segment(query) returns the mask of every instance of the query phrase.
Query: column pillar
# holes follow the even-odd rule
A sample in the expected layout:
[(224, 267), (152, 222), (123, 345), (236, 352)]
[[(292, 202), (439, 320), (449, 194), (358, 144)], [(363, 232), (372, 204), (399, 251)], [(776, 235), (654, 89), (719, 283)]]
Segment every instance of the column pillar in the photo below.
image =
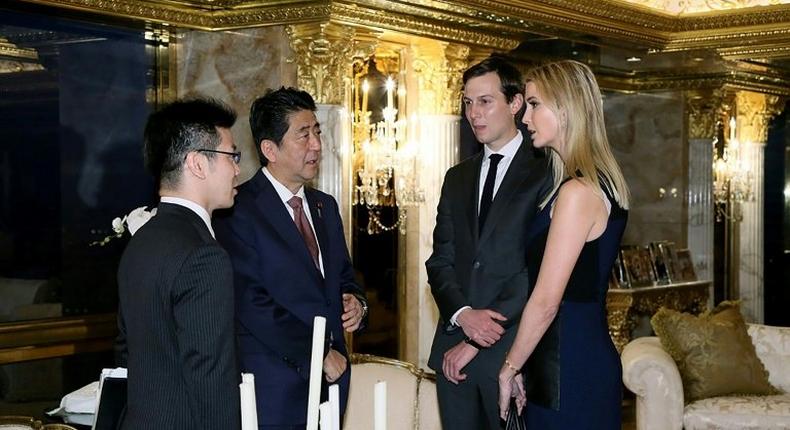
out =
[(764, 321), (764, 151), (767, 138), (767, 129), (770, 118), (778, 113), (779, 97), (756, 93), (741, 91), (736, 94), (735, 101), (738, 138), (741, 146), (741, 156), (747, 171), (751, 172), (752, 186), (752, 198), (741, 202), (740, 211), (742, 219), (738, 225), (737, 261), (738, 267), (737, 281), (739, 297), (742, 301), (741, 310), (747, 322), (760, 323)]
[(407, 51), (404, 60), (407, 65), (408, 112), (417, 114), (421, 164), (420, 183), (425, 195), (425, 202), (418, 207), (409, 209), (406, 234), (399, 241), (399, 266), (401, 275), (399, 281), (400, 300), (404, 305), (401, 309), (399, 357), (426, 369), (439, 312), (430, 290), (424, 263), (432, 253), (432, 235), (435, 224), (437, 207), (445, 172), (458, 162), (460, 133), (460, 98), (463, 71), (469, 66), (470, 51), (469, 47), (457, 44), (431, 41), (412, 45)]
[[(714, 263), (714, 210), (711, 184), (712, 180), (713, 144), (717, 130), (716, 124), (721, 106), (722, 95), (719, 90), (711, 91), (689, 91), (684, 94), (687, 114), (688, 145), (687, 234), (687, 245), (691, 253), (696, 275), (701, 280), (712, 280)], [(711, 285), (709, 293), (709, 308), (713, 303), (713, 288)]]

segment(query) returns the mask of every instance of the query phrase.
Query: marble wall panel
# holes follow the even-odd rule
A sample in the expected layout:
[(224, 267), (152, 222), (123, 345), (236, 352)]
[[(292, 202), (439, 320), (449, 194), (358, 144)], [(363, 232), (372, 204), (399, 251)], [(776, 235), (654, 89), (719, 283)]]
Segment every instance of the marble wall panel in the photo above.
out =
[[(623, 240), (623, 244), (646, 244), (651, 241), (668, 240), (675, 242), (679, 247), (686, 247), (686, 215), (684, 204), (687, 164), (682, 97), (678, 91), (650, 94), (628, 94), (606, 93), (604, 99), (605, 118), (608, 136), (615, 156), (620, 164), (631, 192), (631, 207), (628, 224)], [(660, 188), (666, 190), (662, 198)]]
[(296, 86), (296, 65), (287, 61), (293, 56), (283, 25), (270, 27), (218, 32), (184, 31), (177, 34), (177, 97), (184, 97), (200, 95), (213, 97), (224, 101), (237, 111), (238, 119), (232, 130), (237, 145), (243, 152), (241, 167), (240, 183), (252, 177), (260, 165), (249, 127), (249, 109), (252, 102), (269, 88), (278, 88), (282, 86)]

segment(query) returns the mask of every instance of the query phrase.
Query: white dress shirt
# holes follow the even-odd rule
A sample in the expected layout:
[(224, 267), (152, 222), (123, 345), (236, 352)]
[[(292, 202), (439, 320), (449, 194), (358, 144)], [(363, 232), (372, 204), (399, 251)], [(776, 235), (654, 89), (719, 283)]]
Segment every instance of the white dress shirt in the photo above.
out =
[(490, 155), (494, 154), (498, 154), (503, 156), (497, 167), (497, 172), (494, 185), (492, 200), (494, 199), (506, 173), (515, 155), (518, 151), (522, 143), (523, 138), (520, 130), (517, 130), (517, 135), (497, 152), (492, 151), (487, 145), (484, 148), (483, 160), (479, 179), (478, 194), (478, 214), (484, 186), (491, 162)]
[[(498, 165), (494, 184), (492, 200), (494, 199), (500, 186), (515, 155), (519, 150), (523, 140), (521, 131), (517, 130), (516, 136), (503, 146), (499, 151), (495, 152), (485, 145), (478, 186), (478, 215), (484, 186), (491, 162), (490, 157), (491, 154), (498, 154), (503, 156)], [(464, 306), (457, 310), (450, 319), (451, 324), (457, 326), (457, 318), (462, 311), (471, 308), (471, 306)]]
[(211, 223), (210, 217), (206, 209), (201, 206), (193, 201), (181, 198), (169, 196), (165, 196), (160, 199), (161, 202), (166, 203), (173, 204), (185, 207), (191, 210), (199, 216), (203, 221), (206, 225), (211, 235), (211, 236), (215, 238), (215, 235)]

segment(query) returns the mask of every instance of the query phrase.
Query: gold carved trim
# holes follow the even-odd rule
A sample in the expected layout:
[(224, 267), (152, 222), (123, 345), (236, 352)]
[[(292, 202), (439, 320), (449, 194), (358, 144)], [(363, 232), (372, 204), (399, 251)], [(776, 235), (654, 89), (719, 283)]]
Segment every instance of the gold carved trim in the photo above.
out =
[(0, 74), (11, 73), (37, 71), (45, 70), (39, 62), (38, 54), (36, 50), (32, 48), (21, 48), (7, 40), (6, 38), (0, 37)]
[(582, 39), (584, 35), (604, 36), (610, 39), (626, 42), (631, 46), (660, 47), (668, 38), (675, 18), (608, 0), (514, 0), (506, 3), (493, 0), (456, 0), (451, 3), (468, 5), (477, 11), (477, 15), (495, 20), (501, 15), (510, 17), (507, 21), (514, 29), (569, 39)]
[(204, 10), (199, 10), (193, 6), (170, 4), (162, 4), (158, 2), (141, 0), (136, 1), (110, 0), (21, 0), (25, 2), (85, 12), (92, 12), (117, 17), (148, 21), (201, 29), (211, 29), (212, 14)]
[(785, 99), (774, 95), (769, 95), (746, 91), (739, 91), (735, 93), (735, 103), (738, 135), (738, 139), (744, 143), (756, 143), (763, 144), (767, 141), (768, 125), (771, 119), (780, 112), (784, 104)]
[(737, 63), (731, 63), (717, 70), (700, 72), (699, 69), (691, 68), (666, 71), (633, 72), (629, 73), (613, 73), (608, 70), (594, 70), (600, 86), (605, 90), (624, 92), (678, 91), (722, 88), (733, 91), (744, 90), (752, 91), (779, 96), (790, 96), (790, 75), (765, 68), (752, 68), (749, 64)]
[(36, 50), (31, 48), (21, 48), (5, 39), (7, 38), (0, 37), (0, 59), (27, 62), (38, 62), (38, 54)]
[[(762, 6), (766, 6), (766, 0), (621, 0), (630, 3), (635, 4), (649, 8), (665, 14), (677, 15), (699, 13), (739, 9)], [(769, 0), (768, 4), (775, 4), (790, 3), (790, 0)]]
[(492, 47), (503, 50), (515, 49), (519, 42), (518, 34), (525, 30), (523, 22), (515, 29), (494, 21), (472, 18), (468, 15), (447, 13), (412, 1), (397, 2), (370, 0), (353, 2), (329, 0), (300, 1), (288, 0), (269, 2), (254, 1), (220, 0), (169, 2), (153, 0), (21, 0), (26, 2), (86, 12), (93, 12), (112, 16), (165, 24), (188, 28), (213, 31), (272, 25), (287, 25), (312, 22), (332, 22), (364, 26), (382, 30), (386, 29), (446, 40)]
[(780, 5), (689, 15), (673, 16), (644, 7), (611, 0), (450, 0), (441, 1), (409, 0), (394, 1), (380, 0), (314, 0), (310, 1), (284, 0), (266, 2), (258, 0), (196, 0), (174, 1), (152, 0), (21, 0), (31, 3), (206, 30), (222, 30), (248, 27), (334, 21), (339, 23), (391, 30), (453, 42), (490, 47), (501, 50), (511, 50), (530, 33), (582, 41), (592, 36), (629, 47), (640, 47), (663, 51), (672, 51), (705, 48), (769, 49), (790, 42), (790, 5)]
[(639, 316), (651, 317), (661, 306), (680, 311), (687, 311), (697, 314), (705, 309), (708, 298), (708, 292), (712, 281), (695, 281), (691, 282), (657, 286), (641, 287), (622, 289), (609, 289), (606, 298), (607, 319), (610, 335), (618, 351), (622, 351), (622, 348), (631, 340), (631, 331), (636, 327)]
[(460, 110), (460, 95), (462, 87), (462, 76), (465, 69), (469, 66), (470, 49), (467, 45), (441, 43), (438, 47), (420, 46), (412, 46), (413, 61), (412, 65), (418, 82), (419, 92), (419, 112), (425, 114), (449, 114), (458, 115)]
[(314, 96), (318, 103), (326, 104), (345, 105), (347, 90), (350, 83), (351, 67), (355, 62), (363, 61), (372, 54), (378, 42), (379, 34), (365, 29), (331, 23), (315, 23), (294, 25), (286, 27), (286, 32), (296, 57), (288, 60), (297, 64), (298, 86)]
[[(353, 3), (332, 2), (331, 14), (332, 20), (343, 23), (358, 25), (369, 26), (379, 29), (389, 30), (461, 43), (493, 47), (500, 50), (510, 50), (516, 48), (519, 42), (519, 37), (513, 30), (498, 23), (494, 25), (479, 21), (457, 16), (440, 14), (435, 11), (411, 7), (404, 7), (400, 3), (388, 1), (383, 2), (371, 0)], [(525, 28), (521, 28), (518, 32), (523, 32)]]
[(722, 100), (722, 90), (693, 90), (685, 92), (685, 97), (688, 125), (688, 135), (689, 139), (700, 139), (713, 140), (716, 135), (716, 125), (720, 115)]
[(722, 57), (731, 60), (737, 60), (759, 58), (767, 59), (770, 58), (783, 58), (790, 57), (790, 43), (785, 42), (781, 42), (776, 44), (761, 44), (758, 46), (741, 46), (725, 48), (718, 48), (717, 51)]

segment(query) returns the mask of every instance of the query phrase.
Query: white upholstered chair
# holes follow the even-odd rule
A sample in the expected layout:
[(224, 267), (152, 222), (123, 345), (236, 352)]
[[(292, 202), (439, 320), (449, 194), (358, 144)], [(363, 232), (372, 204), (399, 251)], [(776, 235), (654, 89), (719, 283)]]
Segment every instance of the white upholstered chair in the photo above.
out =
[(441, 430), (434, 378), (412, 364), (393, 359), (361, 354), (351, 354), (352, 369), (348, 404), (344, 422), (343, 430), (373, 429), (374, 385), (380, 381), (387, 381), (387, 430)]
[(35, 419), (35, 418), (23, 416), (0, 416), (0, 430), (77, 430), (74, 427), (63, 424), (42, 424), (41, 421)]
[(685, 405), (681, 377), (675, 362), (663, 348), (657, 337), (644, 337), (635, 339), (624, 348), (621, 357), (623, 368), (623, 380), (628, 389), (636, 394), (636, 418), (638, 430), (714, 430), (737, 429), (772, 430), (777, 429), (790, 430), (790, 328), (750, 324), (748, 329), (758, 356), (770, 374), (769, 382), (784, 393), (770, 396), (724, 396), (698, 400)]

